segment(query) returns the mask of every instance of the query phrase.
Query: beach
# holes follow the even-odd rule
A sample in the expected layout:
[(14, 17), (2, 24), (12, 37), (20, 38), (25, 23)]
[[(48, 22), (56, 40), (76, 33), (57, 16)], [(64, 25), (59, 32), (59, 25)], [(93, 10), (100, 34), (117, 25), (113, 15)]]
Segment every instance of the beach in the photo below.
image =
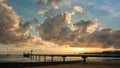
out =
[(65, 64), (55, 65), (41, 66), (27, 67), (24, 68), (120, 68), (120, 64), (116, 64), (108, 63), (89, 63), (85, 64), (79, 63), (73, 63), (69, 64)]
[(76, 61), (72, 61), (74, 62), (45, 62), (39, 63), (35, 62), (23, 63), (0, 63), (0, 68), (120, 68), (120, 63), (116, 63), (106, 62), (94, 62), (84, 63)]
[(68, 64), (64, 64), (54, 65), (45, 66), (41, 66), (29, 67), (24, 67), (27, 68), (119, 68), (120, 67), (120, 63), (85, 63), (87, 64), (79, 63), (72, 63)]

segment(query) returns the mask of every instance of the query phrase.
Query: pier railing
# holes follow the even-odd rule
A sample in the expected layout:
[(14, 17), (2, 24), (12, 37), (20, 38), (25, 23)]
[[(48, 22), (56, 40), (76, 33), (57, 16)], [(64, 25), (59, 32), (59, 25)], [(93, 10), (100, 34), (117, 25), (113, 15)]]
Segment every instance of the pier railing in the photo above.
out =
[(47, 56), (51, 57), (51, 62), (55, 61), (54, 60), (54, 57), (62, 57), (64, 63), (66, 61), (66, 57), (79, 57), (83, 58), (83, 63), (86, 63), (86, 59), (89, 57), (109, 57), (120, 58), (120, 54), (23, 54), (24, 57), (27, 57), (33, 59), (33, 58), (36, 59), (39, 57), (39, 61), (40, 61), (40, 57), (43, 56), (44, 58), (44, 62), (46, 62), (46, 58)]

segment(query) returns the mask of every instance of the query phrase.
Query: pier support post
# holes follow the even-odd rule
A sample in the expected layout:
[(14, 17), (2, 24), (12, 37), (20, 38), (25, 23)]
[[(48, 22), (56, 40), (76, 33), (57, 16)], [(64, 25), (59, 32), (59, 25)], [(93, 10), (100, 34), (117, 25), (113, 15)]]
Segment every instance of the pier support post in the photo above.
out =
[(64, 63), (65, 61), (65, 57), (67, 56), (62, 56), (63, 60)]
[(35, 55), (36, 57), (36, 61), (37, 59), (37, 55)]
[(53, 56), (51, 56), (51, 62), (53, 62)]
[(30, 55), (31, 61), (33, 56), (31, 53)]
[(40, 54), (39, 56), (39, 63), (40, 61)]
[(87, 56), (82, 56), (83, 60), (83, 63), (86, 63), (86, 60)]
[(34, 59), (34, 55), (32, 55), (33, 60)]
[(46, 62), (46, 56), (44, 56), (44, 62)]

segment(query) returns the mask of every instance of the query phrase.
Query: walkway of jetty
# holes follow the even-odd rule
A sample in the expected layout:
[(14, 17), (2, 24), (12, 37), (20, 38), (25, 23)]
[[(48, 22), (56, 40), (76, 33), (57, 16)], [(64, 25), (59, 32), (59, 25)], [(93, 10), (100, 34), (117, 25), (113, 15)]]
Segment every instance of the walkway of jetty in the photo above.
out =
[(54, 57), (62, 57), (64, 63), (65, 62), (67, 61), (65, 60), (67, 56), (68, 57), (78, 57), (83, 58), (83, 63), (86, 63), (86, 59), (89, 57), (109, 57), (120, 58), (120, 54), (23, 54), (24, 57), (29, 57), (27, 58), (35, 59), (39, 58), (39, 62), (42, 55), (44, 58), (44, 62), (46, 62), (46, 57), (49, 57), (47, 56), (51, 57), (51, 62), (54, 62)]

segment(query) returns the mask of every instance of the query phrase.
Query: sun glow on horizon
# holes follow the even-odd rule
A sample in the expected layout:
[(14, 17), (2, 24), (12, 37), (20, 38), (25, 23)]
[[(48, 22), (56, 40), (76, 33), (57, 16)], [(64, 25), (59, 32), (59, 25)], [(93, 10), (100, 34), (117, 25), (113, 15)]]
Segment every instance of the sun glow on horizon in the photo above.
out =
[(79, 53), (86, 53), (99, 52), (107, 51), (111, 51), (120, 50), (118, 49), (113, 48), (115, 47), (105, 48), (97, 48), (99, 47), (89, 48), (86, 47), (82, 48), (74, 48), (74, 52)]
[(76, 51), (80, 51), (78, 52), (82, 53), (87, 49), (85, 48), (76, 48)]

